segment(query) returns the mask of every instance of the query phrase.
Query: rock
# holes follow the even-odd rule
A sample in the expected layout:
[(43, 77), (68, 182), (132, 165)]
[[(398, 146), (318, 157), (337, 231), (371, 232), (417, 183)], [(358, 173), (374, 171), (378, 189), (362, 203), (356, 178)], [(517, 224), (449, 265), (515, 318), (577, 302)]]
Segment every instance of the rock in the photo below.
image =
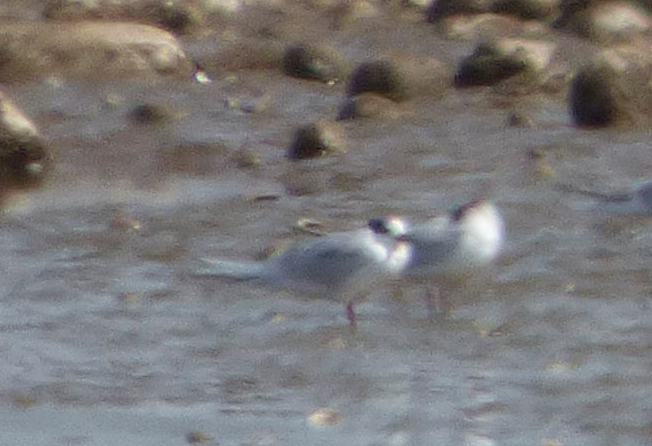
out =
[(320, 80), (321, 82), (333, 83), (339, 80), (345, 75), (345, 71), (343, 59), (336, 54), (334, 50), (322, 48), (313, 45), (301, 44), (293, 44), (286, 49), (283, 60), (283, 66), (284, 70), (287, 75), (299, 78)]
[(515, 111), (508, 114), (506, 121), (506, 127), (530, 128), (534, 128), (534, 122), (530, 115), (520, 112)]
[(559, 0), (496, 0), (492, 6), (492, 12), (511, 15), (515, 16), (521, 19), (528, 20), (551, 18), (559, 13)]
[(41, 184), (49, 171), (51, 163), (51, 156), (44, 140), (31, 120), (24, 115), (20, 110), (4, 93), (0, 91), (0, 191), (0, 201), (8, 189), (30, 188)]
[(587, 66), (579, 70), (572, 84), (569, 97), (571, 115), (575, 124), (582, 127), (600, 127), (610, 125), (616, 120), (617, 106), (613, 90), (616, 73), (606, 67)]
[(138, 19), (144, 22), (160, 26), (176, 34), (190, 34), (202, 28), (206, 25), (206, 20), (203, 13), (199, 8), (191, 2), (169, 1), (154, 0), (143, 4), (141, 9), (135, 14)]
[(18, 23), (4, 24), (0, 29), (0, 59), (0, 82), (14, 83), (49, 77), (85, 79), (175, 76), (191, 78), (195, 67), (186, 55), (178, 41), (168, 32), (151, 26), (132, 23), (86, 22), (63, 22), (59, 23)]
[(494, 13), (510, 15), (526, 20), (539, 19), (543, 19), (551, 17), (557, 13), (559, 8), (559, 0), (434, 0), (426, 12), (428, 22), (436, 22), (452, 16), (463, 15), (473, 15), (489, 13)]
[(418, 95), (427, 95), (435, 97), (442, 97), (447, 90), (452, 78), (450, 71), (442, 62), (433, 58), (419, 58), (407, 55), (397, 55), (382, 59), (363, 63), (358, 66), (353, 73), (349, 82), (348, 93), (352, 96), (367, 92), (377, 93), (395, 101), (401, 101), (410, 99)]
[(320, 121), (300, 127), (296, 130), (293, 141), (290, 148), (287, 153), (288, 158), (295, 160), (314, 158), (319, 157), (329, 152), (337, 154), (346, 152), (346, 138), (343, 127), (339, 123), (328, 121)]
[(616, 1), (564, 0), (561, 5), (562, 12), (559, 18), (554, 22), (553, 27), (570, 31), (583, 37), (600, 42), (611, 41), (627, 41), (632, 35), (650, 30), (652, 23), (648, 14), (643, 7), (637, 4), (624, 1)]
[(176, 115), (172, 107), (166, 104), (143, 103), (134, 107), (129, 114), (130, 119), (134, 122), (140, 124), (160, 124), (172, 121)]
[(369, 118), (394, 119), (406, 114), (399, 104), (383, 96), (372, 93), (361, 93), (363, 94), (348, 98), (340, 109), (337, 120), (344, 120), (360, 118)]
[(426, 13), (427, 19), (430, 22), (434, 22), (450, 16), (461, 14), (475, 14), (491, 12), (494, 0), (434, 0), (431, 4)]
[(460, 87), (465, 87), (481, 85), (493, 85), (516, 75), (524, 76), (524, 81), (531, 85), (533, 80), (536, 84), (542, 84), (546, 78), (546, 74), (556, 50), (555, 44), (549, 42), (534, 40), (505, 38), (497, 40), (480, 43), (472, 54), (461, 61), (455, 76), (455, 86)]
[(580, 127), (595, 127), (616, 126), (625, 127), (652, 125), (652, 91), (650, 84), (652, 77), (652, 58), (647, 55), (648, 44), (643, 41), (640, 47), (625, 46), (606, 49), (601, 52), (592, 60), (577, 70), (569, 92), (569, 107), (573, 122)]
[(447, 38), (459, 40), (481, 40), (494, 39), (498, 36), (533, 36), (544, 35), (549, 32), (549, 28), (544, 24), (534, 21), (529, 21), (525, 22), (510, 16), (493, 13), (484, 13), (473, 15), (457, 15), (446, 18), (437, 22), (437, 28), (439, 32)]
[(97, 19), (119, 21), (137, 21), (162, 27), (177, 34), (187, 34), (197, 30), (206, 25), (204, 9), (198, 2), (191, 0), (56, 0), (50, 0), (45, 6), (43, 15), (46, 19), (55, 20), (93, 20)]

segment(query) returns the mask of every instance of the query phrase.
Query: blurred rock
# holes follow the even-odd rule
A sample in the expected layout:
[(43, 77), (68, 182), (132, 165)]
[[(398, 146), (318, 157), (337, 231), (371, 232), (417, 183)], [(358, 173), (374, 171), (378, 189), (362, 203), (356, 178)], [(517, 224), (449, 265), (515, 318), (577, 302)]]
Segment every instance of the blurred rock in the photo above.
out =
[(420, 58), (408, 55), (394, 55), (380, 60), (365, 62), (359, 65), (352, 74), (348, 87), (348, 93), (352, 96), (368, 92), (376, 93), (396, 101), (401, 101), (424, 95), (435, 97), (441, 97), (447, 92), (452, 80), (452, 75), (449, 69), (439, 60), (432, 58)]
[(626, 41), (631, 35), (644, 32), (650, 29), (652, 22), (648, 14), (643, 7), (638, 4), (625, 1), (566, 0), (565, 0), (561, 4), (561, 16), (554, 22), (553, 27), (570, 31), (583, 37), (601, 42), (610, 41)]
[(444, 18), (447, 17), (460, 14), (475, 14), (491, 12), (494, 0), (434, 0), (431, 4), (426, 13), (428, 22), (435, 22)]
[(153, 125), (171, 122), (175, 117), (175, 113), (172, 107), (166, 104), (143, 103), (134, 107), (129, 114), (130, 119), (135, 123), (140, 124)]
[(426, 12), (428, 22), (436, 22), (446, 18), (458, 15), (472, 15), (490, 13), (495, 13), (511, 15), (525, 20), (549, 18), (558, 13), (560, 0), (434, 0), (430, 5)]
[(4, 93), (0, 91), (0, 191), (0, 201), (8, 189), (28, 188), (40, 185), (46, 176), (51, 164), (51, 156), (45, 142), (32, 121), (24, 115), (21, 111)]
[(535, 84), (539, 85), (544, 82), (556, 48), (555, 44), (549, 42), (534, 40), (505, 38), (492, 41), (480, 43), (472, 54), (461, 61), (455, 76), (455, 86), (460, 87), (466, 87), (482, 85), (493, 85), (513, 76), (520, 75), (524, 78), (524, 82), (530, 85)]
[(206, 23), (204, 8), (200, 2), (192, 0), (59, 0), (51, 0), (46, 3), (43, 14), (45, 18), (53, 20), (94, 20), (98, 19), (120, 21), (136, 21), (158, 26), (178, 34), (187, 34), (202, 28)]
[(512, 112), (508, 114), (506, 121), (506, 127), (530, 128), (534, 128), (534, 122), (530, 115), (520, 112)]
[(338, 116), (337, 120), (344, 120), (360, 118), (369, 118), (394, 119), (406, 114), (401, 105), (383, 96), (372, 93), (363, 93), (353, 97), (347, 98), (340, 110)]
[(186, 435), (186, 441), (190, 444), (200, 444), (211, 443), (214, 441), (214, 437), (204, 433), (200, 432), (191, 432)]
[(571, 115), (575, 124), (582, 127), (600, 127), (610, 125), (616, 120), (617, 108), (614, 92), (615, 83), (618, 76), (616, 72), (608, 67), (588, 66), (579, 70), (572, 84), (569, 97)]
[(627, 45), (609, 48), (602, 51), (592, 60), (578, 70), (573, 80), (569, 94), (569, 108), (574, 123), (581, 127), (593, 127), (616, 126), (626, 127), (637, 126), (649, 126), (652, 122), (652, 90), (650, 86), (652, 79), (652, 58), (649, 54), (649, 45), (644, 38), (639, 45)]
[(446, 18), (437, 22), (437, 28), (440, 33), (450, 39), (465, 40), (472, 40), (476, 41), (481, 40), (495, 39), (499, 36), (542, 36), (549, 32), (548, 25), (534, 21), (522, 21), (516, 18), (510, 16), (493, 13), (484, 13), (473, 15), (457, 15)]
[(87, 22), (21, 23), (4, 24), (0, 29), (0, 82), (15, 83), (48, 77), (93, 79), (174, 76), (191, 78), (195, 67), (186, 55), (178, 41), (169, 32), (150, 26), (131, 23)]
[(336, 50), (304, 44), (292, 44), (285, 51), (283, 62), (283, 67), (286, 74), (290, 76), (307, 79), (313, 79), (330, 83), (338, 81), (345, 76), (345, 64), (343, 58), (334, 51)]
[(539, 20), (551, 18), (559, 14), (559, 6), (560, 0), (496, 0), (492, 7), (492, 12), (511, 15), (515, 16), (521, 19), (528, 20), (538, 19)]
[(339, 123), (328, 121), (318, 121), (318, 122), (306, 125), (297, 129), (294, 135), (293, 141), (287, 153), (288, 158), (295, 160), (314, 158), (319, 157), (329, 152), (337, 154), (346, 152), (346, 136), (343, 128)]

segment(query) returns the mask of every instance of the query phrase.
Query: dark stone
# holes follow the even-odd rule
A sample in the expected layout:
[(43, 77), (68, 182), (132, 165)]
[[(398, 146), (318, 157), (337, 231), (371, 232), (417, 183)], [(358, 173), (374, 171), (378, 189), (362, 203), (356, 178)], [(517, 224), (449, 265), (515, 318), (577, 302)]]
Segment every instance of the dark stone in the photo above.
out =
[(334, 82), (340, 79), (342, 69), (339, 62), (335, 60), (335, 56), (332, 52), (316, 48), (312, 46), (301, 44), (295, 44), (287, 48), (284, 55), (283, 65), (285, 73), (290, 76), (299, 78), (319, 80), (325, 82)]
[(287, 154), (288, 158), (295, 160), (309, 159), (319, 157), (328, 152), (337, 153), (342, 153), (346, 151), (345, 135), (341, 126), (334, 122), (320, 121), (315, 123), (309, 124), (298, 128), (295, 132), (293, 141)]
[(570, 106), (570, 112), (573, 120), (576, 125), (584, 127), (603, 127), (613, 123), (617, 115), (615, 98), (612, 89), (612, 76), (607, 70), (596, 67), (588, 67), (583, 69), (576, 75), (571, 87), (569, 96)]
[(5, 188), (13, 188), (17, 189), (34, 187), (42, 184), (51, 165), (51, 159), (49, 153), (43, 141), (38, 138), (23, 138), (5, 135), (0, 140), (0, 184)]
[(384, 60), (375, 61), (362, 63), (354, 72), (351, 77), (348, 90), (349, 95), (355, 95), (367, 92), (374, 92), (385, 96), (394, 100), (403, 100), (407, 98), (407, 93), (404, 81), (396, 68), (391, 62)]
[(426, 12), (427, 20), (430, 22), (434, 22), (447, 17), (458, 14), (476, 14), (490, 12), (492, 8), (492, 0), (434, 0)]
[(399, 117), (405, 113), (401, 110), (399, 104), (383, 96), (372, 93), (363, 93), (356, 96), (348, 98), (340, 109), (337, 120), (345, 120), (361, 118), (385, 118), (389, 119)]
[(523, 71), (527, 66), (524, 60), (513, 55), (503, 53), (490, 44), (482, 44), (477, 47), (473, 54), (462, 60), (455, 75), (455, 87), (465, 87), (481, 85), (493, 85), (504, 79), (511, 77)]
[(130, 113), (130, 118), (135, 122), (141, 124), (159, 124), (171, 121), (174, 116), (174, 112), (169, 106), (161, 104), (154, 104), (147, 103), (135, 106)]

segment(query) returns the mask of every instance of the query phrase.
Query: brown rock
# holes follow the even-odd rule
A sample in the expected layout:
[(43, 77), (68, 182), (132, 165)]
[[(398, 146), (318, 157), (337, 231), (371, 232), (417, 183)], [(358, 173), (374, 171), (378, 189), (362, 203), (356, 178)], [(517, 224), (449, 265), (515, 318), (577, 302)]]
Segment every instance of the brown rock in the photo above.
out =
[(480, 43), (472, 54), (461, 61), (455, 76), (455, 86), (460, 87), (466, 87), (480, 85), (493, 85), (511, 77), (518, 75), (524, 77), (524, 83), (540, 85), (544, 82), (556, 48), (554, 44), (544, 41), (508, 38), (504, 38), (492, 41)]
[(354, 71), (349, 82), (348, 93), (352, 96), (367, 92), (376, 93), (396, 101), (408, 100), (416, 96), (427, 95), (434, 97), (440, 97), (445, 94), (451, 82), (452, 76), (449, 69), (439, 60), (432, 58), (420, 58), (408, 55), (395, 55), (378, 60), (362, 63)]
[(45, 76), (67, 78), (114, 78), (180, 76), (191, 78), (195, 66), (186, 55), (178, 41), (169, 33), (153, 26), (118, 22), (64, 22), (60, 23), (18, 23), (4, 24), (0, 29), (0, 59), (0, 81), (11, 83), (37, 79)]
[(343, 127), (339, 123), (328, 121), (319, 121), (301, 127), (296, 130), (293, 141), (287, 155), (289, 159), (297, 160), (313, 158), (319, 157), (329, 152), (337, 154), (346, 152), (346, 138)]
[(51, 164), (51, 157), (44, 141), (33, 122), (23, 114), (20, 110), (4, 93), (0, 91), (0, 191), (0, 202), (8, 189), (27, 188), (40, 185), (46, 176)]
[(193, 0), (53, 0), (49, 0), (45, 6), (43, 14), (45, 18), (55, 20), (93, 20), (97, 19), (117, 21), (137, 21), (162, 27), (177, 34), (187, 34), (202, 28), (206, 23), (204, 9), (201, 4)]
[(430, 22), (434, 22), (450, 16), (461, 14), (476, 14), (488, 12), (492, 11), (493, 0), (434, 0), (431, 4), (427, 11), (427, 20)]
[(345, 74), (345, 64), (343, 60), (333, 49), (320, 47), (314, 45), (302, 44), (294, 44), (286, 48), (283, 61), (284, 70), (287, 75), (299, 78), (319, 80), (323, 82), (332, 83), (341, 79)]
[(395, 119), (405, 114), (405, 112), (399, 104), (383, 96), (372, 93), (361, 93), (363, 94), (348, 98), (340, 109), (337, 120), (344, 120), (360, 118), (368, 118)]
[(496, 0), (492, 7), (492, 12), (504, 14), (512, 15), (524, 20), (541, 19), (551, 18), (559, 13), (559, 0)]
[(431, 4), (426, 13), (428, 22), (436, 22), (452, 16), (463, 15), (472, 15), (490, 13), (495, 13), (512, 15), (525, 20), (550, 18), (559, 11), (559, 0), (435, 0)]
[(567, 30), (586, 38), (601, 42), (626, 41), (633, 35), (650, 30), (652, 23), (648, 14), (643, 7), (638, 4), (625, 1), (616, 1), (566, 0), (561, 3), (562, 14), (553, 24), (555, 28)]
[(569, 107), (574, 124), (583, 127), (595, 127), (616, 126), (625, 127), (652, 125), (652, 90), (649, 85), (652, 80), (652, 59), (649, 55), (647, 39), (643, 39), (640, 44), (608, 48), (602, 51), (588, 63), (577, 70), (569, 94)]
[(172, 107), (166, 104), (144, 103), (134, 107), (129, 114), (130, 119), (135, 123), (140, 124), (160, 124), (172, 121), (175, 117), (176, 114)]

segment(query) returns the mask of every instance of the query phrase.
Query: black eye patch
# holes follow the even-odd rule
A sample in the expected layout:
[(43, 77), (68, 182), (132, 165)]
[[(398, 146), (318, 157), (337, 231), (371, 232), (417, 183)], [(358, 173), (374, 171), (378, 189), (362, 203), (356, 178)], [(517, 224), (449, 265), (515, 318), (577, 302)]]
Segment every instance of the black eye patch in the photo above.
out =
[(380, 218), (375, 218), (368, 221), (368, 227), (374, 232), (380, 234), (384, 234), (389, 232), (384, 219)]

